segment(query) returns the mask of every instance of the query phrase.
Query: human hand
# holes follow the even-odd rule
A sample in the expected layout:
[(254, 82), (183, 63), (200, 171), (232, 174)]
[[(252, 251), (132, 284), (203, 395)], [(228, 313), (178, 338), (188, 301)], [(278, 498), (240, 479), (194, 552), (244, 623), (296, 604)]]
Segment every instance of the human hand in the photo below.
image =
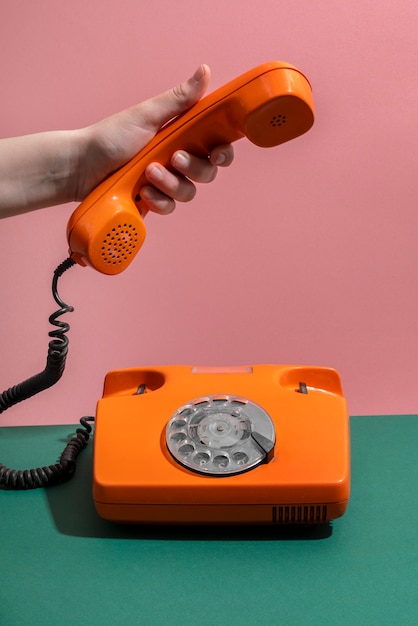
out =
[[(146, 146), (165, 123), (187, 110), (200, 100), (207, 89), (210, 79), (210, 69), (205, 65), (201, 65), (192, 77), (168, 91), (134, 106), (83, 129), (64, 131), (51, 131), (16, 137), (0, 139), (0, 181), (2, 192), (0, 199), (0, 218), (6, 217), (73, 201), (81, 201), (110, 174), (121, 167)], [(178, 149), (172, 156), (169, 170), (157, 163), (148, 164), (145, 174), (149, 183), (140, 192), (147, 209), (164, 215), (174, 210), (176, 201), (186, 202), (191, 200), (196, 192), (195, 183), (211, 182), (215, 177), (219, 166), (229, 166), (233, 159), (233, 148), (229, 144), (216, 146), (205, 159)]]
[[(202, 64), (192, 77), (168, 91), (134, 106), (80, 131), (85, 134), (87, 149), (82, 158), (83, 162), (79, 169), (80, 174), (76, 194), (76, 200), (81, 200), (108, 175), (123, 165), (137, 154), (155, 135), (165, 123), (182, 113), (198, 102), (207, 90), (210, 79), (210, 68)], [(229, 166), (233, 160), (233, 147), (229, 145), (221, 145), (214, 148), (207, 159), (180, 150), (176, 151), (171, 158), (171, 171), (157, 163), (152, 163), (147, 166), (145, 174), (149, 183), (140, 190), (142, 200), (148, 209), (161, 214), (168, 214), (174, 210), (176, 201), (187, 202), (193, 199), (196, 193), (195, 183), (207, 183), (213, 181), (216, 176), (219, 166)]]

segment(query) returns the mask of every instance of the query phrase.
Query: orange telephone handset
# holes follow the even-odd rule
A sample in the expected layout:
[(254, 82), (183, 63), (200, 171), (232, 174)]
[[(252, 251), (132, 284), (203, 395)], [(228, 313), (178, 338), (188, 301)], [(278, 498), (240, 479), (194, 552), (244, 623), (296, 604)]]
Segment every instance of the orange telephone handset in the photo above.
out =
[(270, 62), (254, 68), (205, 97), (192, 108), (162, 128), (153, 139), (131, 160), (95, 188), (75, 210), (68, 223), (67, 234), (71, 258), (82, 266), (88, 265), (105, 274), (119, 274), (129, 265), (139, 250), (145, 238), (145, 229), (140, 203), (140, 190), (147, 183), (144, 174), (147, 165), (156, 160), (167, 167), (175, 150), (181, 149), (200, 156), (207, 156), (215, 145), (233, 142), (245, 136), (254, 144), (261, 147), (273, 147), (297, 137), (309, 130), (314, 121), (313, 102), (310, 84), (304, 75), (293, 66), (280, 62)]

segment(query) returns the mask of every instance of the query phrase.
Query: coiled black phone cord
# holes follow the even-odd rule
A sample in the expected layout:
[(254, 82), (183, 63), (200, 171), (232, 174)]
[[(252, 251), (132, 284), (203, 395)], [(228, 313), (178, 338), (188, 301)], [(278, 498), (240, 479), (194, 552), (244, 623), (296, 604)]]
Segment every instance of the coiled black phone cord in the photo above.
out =
[[(41, 372), (5, 391), (0, 396), (0, 413), (14, 405), (52, 386), (59, 381), (65, 368), (69, 341), (66, 334), (70, 328), (69, 324), (58, 319), (63, 315), (74, 310), (61, 299), (58, 293), (57, 286), (58, 280), (64, 272), (76, 263), (69, 257), (58, 266), (54, 272), (52, 283), (52, 293), (55, 301), (60, 308), (49, 317), (49, 322), (57, 328), (49, 332), (50, 341), (48, 347), (48, 351), (45, 369)], [(91, 430), (90, 421), (94, 421), (94, 417), (85, 417), (80, 420), (82, 428), (78, 428), (75, 435), (66, 446), (58, 463), (40, 468), (28, 470), (13, 470), (0, 463), (0, 489), (18, 490), (25, 489), (32, 489), (59, 484), (71, 478), (74, 474), (76, 466), (76, 460), (80, 452), (87, 444)]]
[(73, 477), (76, 469), (76, 461), (79, 454), (86, 446), (92, 429), (89, 423), (94, 421), (94, 417), (84, 417), (79, 420), (83, 428), (77, 428), (76, 433), (67, 444), (58, 462), (54, 464), (34, 469), (18, 470), (11, 469), (0, 463), (0, 489), (7, 490), (26, 490), (53, 486), (65, 482)]
[(49, 318), (49, 322), (58, 328), (49, 332), (50, 341), (48, 347), (48, 351), (45, 369), (41, 372), (5, 391), (0, 396), (0, 413), (17, 403), (23, 401), (55, 384), (61, 377), (64, 370), (68, 351), (68, 338), (66, 334), (70, 328), (68, 324), (57, 319), (67, 312), (71, 312), (75, 309), (62, 301), (58, 294), (57, 287), (57, 283), (60, 276), (68, 269), (76, 263), (69, 258), (59, 265), (55, 270), (52, 283), (52, 290), (53, 296), (60, 309), (54, 313)]

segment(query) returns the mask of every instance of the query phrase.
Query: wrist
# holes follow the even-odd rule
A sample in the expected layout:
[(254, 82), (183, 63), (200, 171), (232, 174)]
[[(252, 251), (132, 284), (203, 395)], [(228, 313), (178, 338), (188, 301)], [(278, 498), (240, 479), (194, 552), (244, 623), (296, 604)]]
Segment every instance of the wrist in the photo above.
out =
[(112, 171), (111, 162), (107, 152), (107, 146), (103, 144), (103, 140), (101, 134), (99, 124), (94, 125), (73, 131), (73, 137), (74, 177), (73, 196), (70, 200), (80, 202)]

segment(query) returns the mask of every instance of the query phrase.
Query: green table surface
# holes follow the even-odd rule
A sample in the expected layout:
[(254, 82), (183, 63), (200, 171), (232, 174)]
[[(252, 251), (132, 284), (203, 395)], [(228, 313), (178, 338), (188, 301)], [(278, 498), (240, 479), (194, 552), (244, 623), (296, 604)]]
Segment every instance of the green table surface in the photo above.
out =
[[(352, 473), (352, 494), (346, 515), (320, 531), (299, 531), (277, 528), (170, 528), (120, 526), (100, 519), (96, 514), (91, 498), (92, 445), (80, 455), (74, 480), (66, 484), (46, 490), (19, 492), (0, 491), (0, 624), (6, 626), (29, 625), (33, 626), (100, 625), (233, 625), (273, 624), (402, 625), (418, 624), (418, 416), (351, 417)], [(0, 429), (0, 462), (20, 469), (54, 463), (74, 430), (72, 426), (4, 428)]]

